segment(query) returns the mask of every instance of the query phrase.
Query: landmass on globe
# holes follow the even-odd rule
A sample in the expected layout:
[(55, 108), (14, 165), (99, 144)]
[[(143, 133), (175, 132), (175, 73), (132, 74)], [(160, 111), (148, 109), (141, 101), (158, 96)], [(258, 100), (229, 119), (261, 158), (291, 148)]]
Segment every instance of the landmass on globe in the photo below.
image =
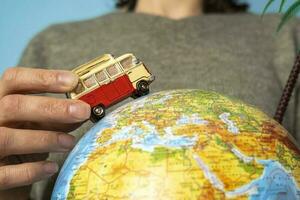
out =
[(51, 199), (98, 199), (105, 200), (116, 199), (129, 200), (144, 199), (185, 200), (214, 199), (253, 200), (280, 199), (291, 200), (300, 199), (300, 152), (298, 146), (282, 126), (259, 110), (240, 101), (212, 92), (197, 90), (174, 90), (152, 94), (129, 103), (112, 112), (95, 125), (79, 142), (69, 156), (60, 172)]

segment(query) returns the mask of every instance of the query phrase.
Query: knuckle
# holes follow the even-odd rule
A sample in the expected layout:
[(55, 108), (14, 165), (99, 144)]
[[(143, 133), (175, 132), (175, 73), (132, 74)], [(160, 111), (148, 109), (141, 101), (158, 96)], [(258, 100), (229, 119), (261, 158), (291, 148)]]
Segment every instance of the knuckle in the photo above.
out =
[(56, 81), (58, 76), (57, 73), (53, 72), (38, 71), (37, 73), (36, 71), (36, 77), (38, 82), (40, 86), (44, 88), (48, 88), (52, 85), (55, 84)]
[(20, 69), (13, 67), (6, 69), (3, 74), (2, 76), (2, 80), (7, 81), (12, 81), (17, 80), (20, 72)]
[(6, 189), (9, 185), (10, 181), (9, 172), (8, 174), (8, 169), (5, 167), (0, 167), (0, 190), (2, 189)]
[(49, 136), (45, 134), (41, 134), (39, 137), (38, 143), (39, 142), (40, 144), (44, 144), (43, 145), (48, 143), (49, 139)]
[(42, 144), (44, 146), (48, 146), (48, 144), (50, 144), (54, 142), (56, 142), (55, 134), (41, 134), (40, 137), (39, 141), (41, 145)]
[(47, 102), (43, 105), (43, 109), (42, 109), (45, 113), (46, 114), (49, 116), (54, 116), (58, 117), (57, 116), (62, 114), (66, 112), (67, 112), (68, 104), (66, 102), (62, 101), (54, 100), (50, 100), (52, 101)]
[(57, 133), (49, 133), (51, 134), (46, 134), (42, 139), (41, 137), (42, 142), (41, 142), (46, 149), (47, 147), (47, 152), (56, 151), (57, 151), (59, 147), (60, 149), (59, 140), (59, 134)]
[(7, 132), (7, 128), (3, 127), (0, 127), (0, 158), (6, 156), (7, 156), (7, 151), (8, 149), (11, 144), (12, 140), (10, 136), (12, 135)]
[(20, 95), (6, 95), (8, 96), (4, 96), (1, 100), (1, 104), (2, 112), (9, 114), (14, 113), (17, 111), (21, 109), (21, 102)]
[(33, 170), (30, 169), (32, 168), (26, 167), (24, 169), (24, 182), (28, 184), (32, 183), (34, 179), (34, 176), (35, 174)]

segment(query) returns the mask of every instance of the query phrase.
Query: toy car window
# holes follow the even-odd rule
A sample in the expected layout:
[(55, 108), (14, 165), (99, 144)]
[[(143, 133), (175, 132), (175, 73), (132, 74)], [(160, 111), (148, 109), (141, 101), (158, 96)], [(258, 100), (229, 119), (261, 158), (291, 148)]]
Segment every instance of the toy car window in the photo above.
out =
[(97, 83), (94, 77), (92, 76), (88, 77), (88, 78), (84, 80), (84, 83), (87, 88), (89, 88), (96, 85)]
[(107, 78), (105, 73), (103, 72), (105, 71), (101, 71), (95, 74), (95, 75), (98, 81), (101, 82), (105, 81)]
[(125, 70), (131, 68), (133, 65), (132, 61), (132, 57), (128, 57), (126, 58), (120, 62), (123, 67)]
[(79, 94), (84, 91), (84, 88), (81, 82), (80, 81), (74, 91), (75, 94)]
[(106, 69), (108, 73), (111, 77), (115, 76), (120, 72), (116, 65), (112, 65), (112, 66), (107, 67), (107, 69)]

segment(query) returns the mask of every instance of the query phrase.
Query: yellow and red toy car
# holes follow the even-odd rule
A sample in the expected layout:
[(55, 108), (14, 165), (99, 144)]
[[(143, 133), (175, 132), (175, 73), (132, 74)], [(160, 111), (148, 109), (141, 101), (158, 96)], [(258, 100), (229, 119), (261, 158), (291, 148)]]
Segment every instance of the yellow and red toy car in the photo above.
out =
[(81, 100), (89, 104), (92, 108), (91, 119), (96, 122), (105, 116), (105, 109), (112, 105), (117, 103), (130, 96), (136, 98), (145, 95), (149, 93), (149, 85), (154, 80), (154, 76), (149, 71), (144, 64), (137, 59), (133, 54), (125, 54), (115, 59), (111, 54), (106, 54), (96, 58), (72, 70), (80, 78), (77, 87), (71, 92), (66, 94), (68, 98)]

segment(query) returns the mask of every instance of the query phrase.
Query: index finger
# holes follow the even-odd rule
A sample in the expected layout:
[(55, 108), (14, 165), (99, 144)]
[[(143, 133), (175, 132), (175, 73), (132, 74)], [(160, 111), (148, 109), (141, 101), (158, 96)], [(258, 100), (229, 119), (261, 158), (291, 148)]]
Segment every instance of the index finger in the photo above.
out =
[(55, 70), (35, 69), (29, 68), (13, 67), (15, 68), (10, 68), (5, 71), (1, 79), (0, 88), (0, 98), (7, 94), (18, 93), (38, 93), (47, 92), (58, 93), (62, 93), (70, 91), (75, 88), (78, 82), (78, 77), (73, 73), (69, 71), (59, 70)]

